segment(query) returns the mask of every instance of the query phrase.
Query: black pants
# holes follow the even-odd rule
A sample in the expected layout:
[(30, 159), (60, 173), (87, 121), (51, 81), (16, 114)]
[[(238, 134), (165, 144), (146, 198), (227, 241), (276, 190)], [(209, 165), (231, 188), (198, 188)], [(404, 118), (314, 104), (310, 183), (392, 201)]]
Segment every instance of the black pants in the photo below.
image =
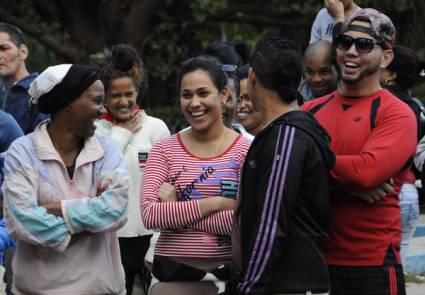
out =
[(383, 266), (367, 266), (363, 267), (341, 266), (329, 266), (329, 269), (331, 281), (331, 295), (405, 295), (406, 293), (403, 270), (401, 265), (387, 265)]
[(140, 280), (142, 283), (144, 290), (150, 283), (149, 275), (145, 269), (144, 264), (144, 258), (149, 247), (150, 243), (150, 239), (152, 235), (146, 235), (148, 236), (143, 236), (127, 238), (119, 238), (119, 242), (122, 262), (125, 274), (126, 286), (127, 295), (131, 295), (132, 293), (134, 282), (136, 275), (139, 275)]
[[(202, 286), (196, 284), (192, 286), (188, 285), (179, 285), (178, 283), (194, 283), (199, 282), (204, 285), (206, 281), (201, 282), (208, 272), (193, 267), (176, 261), (169, 257), (156, 255), (154, 257), (152, 272), (154, 277), (158, 279), (162, 283), (177, 283), (174, 287), (179, 288), (179, 292), (186, 290), (187, 294), (191, 293), (200, 294), (199, 292), (204, 292), (203, 294), (208, 294), (212, 293), (217, 294), (217, 288), (213, 285), (208, 288), (207, 286), (202, 287)], [(220, 294), (232, 295), (236, 293), (234, 288), (237, 284), (233, 285), (236, 281), (229, 265), (223, 265), (213, 270), (209, 271), (212, 274), (218, 279), (226, 282), (225, 292)], [(165, 285), (163, 284), (160, 292), (157, 288), (156, 294), (163, 294)], [(169, 290), (168, 294), (173, 294)]]

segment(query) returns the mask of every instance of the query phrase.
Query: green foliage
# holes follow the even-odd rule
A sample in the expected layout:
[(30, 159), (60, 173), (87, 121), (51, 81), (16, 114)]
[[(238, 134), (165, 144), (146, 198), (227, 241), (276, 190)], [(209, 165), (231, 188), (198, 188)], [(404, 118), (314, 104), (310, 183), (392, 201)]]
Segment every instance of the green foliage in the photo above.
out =
[[(21, 1), (7, 4), (9, 8), (14, 10), (16, 15), (21, 15), (23, 21), (33, 24), (36, 24), (37, 28), (55, 36), (60, 40), (64, 40), (70, 37), (69, 36), (59, 22), (50, 22), (42, 18), (35, 8), (34, 1), (28, 0)], [(40, 72), (44, 70), (47, 66), (64, 62), (64, 59), (58, 56), (51, 50), (37, 40), (26, 35), (25, 37), (25, 41), (29, 49), (29, 57), (27, 61), (27, 66), (31, 72), (35, 71)]]
[[(133, 38), (132, 43), (140, 48), (145, 63), (151, 86), (146, 95), (145, 100), (149, 106), (167, 106), (174, 109), (175, 83), (180, 64), (183, 60), (197, 54), (210, 43), (215, 41), (246, 42), (252, 49), (258, 40), (267, 35), (282, 35), (298, 42), (305, 47), (308, 42), (311, 25), (316, 14), (323, 6), (322, 1), (312, 0), (299, 1), (285, 0), (164, 0), (159, 2), (162, 11), (151, 11), (152, 15), (143, 15), (152, 23), (143, 40)], [(398, 39), (401, 44), (420, 50), (425, 50), (425, 5), (423, 0), (354, 0), (362, 7), (374, 7), (383, 11), (392, 18), (398, 29)], [(0, 2), (0, 7), (23, 20), (55, 36), (60, 43), (73, 40), (72, 45), (78, 46), (79, 36), (72, 35), (62, 17), (57, 1), (39, 0), (24, 0), (18, 1), (4, 0)], [(29, 39), (30, 54), (29, 63), (30, 69), (40, 71), (52, 64), (67, 62), (33, 39)], [(99, 20), (99, 30), (107, 25), (117, 29), (119, 24), (126, 22), (125, 16), (136, 6), (150, 1), (120, 0), (119, 11), (104, 15), (100, 14), (92, 17), (103, 16)], [(111, 30), (104, 44), (100, 41), (96, 50), (103, 51), (102, 46), (107, 47), (116, 42), (128, 42), (124, 39), (111, 37)], [(111, 2), (91, 0), (91, 7)], [(418, 96), (425, 94), (425, 88), (419, 87), (414, 93)], [(75, 9), (83, 7), (84, 1), (74, 1)], [(76, 14), (83, 18), (88, 14)], [(94, 44), (91, 38), (87, 43)], [(106, 16), (110, 18), (107, 24)], [(86, 52), (92, 54), (97, 52)]]
[(146, 111), (148, 115), (159, 118), (164, 121), (170, 130), (171, 134), (173, 134), (187, 127), (188, 125), (185, 121), (182, 115), (179, 107), (171, 107), (167, 106), (169, 107), (147, 108)]
[(425, 284), (425, 273), (423, 273), (420, 275), (414, 275), (407, 273), (405, 275), (405, 281), (409, 283), (421, 284)]
[(382, 11), (387, 11), (396, 10), (399, 12), (408, 11), (406, 10), (414, 9), (414, 1), (408, 0), (389, 0), (385, 1), (367, 0), (362, 0), (358, 1), (354, 1), (362, 7), (372, 7), (378, 9)]
[(32, 72), (41, 72), (50, 65), (61, 64), (67, 62), (62, 58), (56, 55), (50, 50), (36, 40), (32, 38), (26, 37), (26, 42), (29, 49), (29, 53), (30, 53), (29, 57), (27, 61), (27, 65), (28, 69)]
[(164, 81), (172, 74), (175, 69), (176, 68), (170, 65), (177, 65), (189, 55), (189, 48), (180, 43), (180, 36), (175, 31), (180, 28), (174, 24), (164, 23), (157, 26), (153, 32), (143, 41), (144, 55), (145, 63), (151, 76), (162, 79)]
[(199, 0), (195, 1), (192, 1), (191, 6), (193, 12), (193, 16), (196, 21), (199, 22), (204, 22), (208, 16), (216, 12), (217, 10), (226, 6), (227, 2), (226, 0)]
[[(160, 79), (164, 85), (174, 84), (181, 61), (195, 55), (211, 42), (220, 41), (228, 41), (236, 43), (245, 42), (253, 49), (257, 41), (266, 35), (282, 35), (295, 40), (305, 47), (308, 42), (311, 25), (318, 10), (324, 6), (316, 1), (305, 1), (275, 0), (263, 1), (201, 0), (191, 1), (189, 6), (192, 17), (186, 18), (181, 22), (160, 24), (144, 41), (144, 58), (152, 80)], [(374, 7), (381, 10), (390, 15), (398, 26), (404, 28), (400, 23), (411, 22), (408, 14), (415, 10), (415, 3), (419, 1), (399, 0), (382, 1), (372, 0), (357, 0), (356, 3), (363, 7)], [(284, 21), (287, 16), (293, 16), (293, 21), (301, 21), (302, 25), (298, 26), (294, 25), (288, 20), (288, 26), (280, 26), (236, 21), (240, 19), (254, 19), (258, 16)], [(417, 41), (413, 33), (400, 30), (399, 39), (401, 43), (418, 49), (418, 41), (424, 47), (425, 40)], [(170, 105), (170, 99), (175, 95), (169, 86), (164, 98), (159, 96), (159, 91), (150, 92), (155, 96), (155, 105)], [(241, 11), (231, 14), (228, 20), (210, 20), (211, 16), (227, 9), (227, 8), (241, 7)], [(424, 89), (420, 88), (416, 93), (425, 93)], [(244, 9), (250, 5), (255, 9)], [(152, 97), (148, 97), (146, 101), (152, 101)], [(417, 27), (418, 23), (412, 25)]]
[[(262, 38), (268, 35), (278, 34), (279, 30), (275, 28), (260, 28), (257, 26), (248, 24), (240, 23), (223, 23), (219, 24), (223, 27), (223, 31), (226, 36), (226, 39), (232, 42), (237, 43), (245, 43), (252, 49), (254, 48), (256, 43)], [(206, 43), (205, 46), (209, 43), (216, 40), (212, 40)]]

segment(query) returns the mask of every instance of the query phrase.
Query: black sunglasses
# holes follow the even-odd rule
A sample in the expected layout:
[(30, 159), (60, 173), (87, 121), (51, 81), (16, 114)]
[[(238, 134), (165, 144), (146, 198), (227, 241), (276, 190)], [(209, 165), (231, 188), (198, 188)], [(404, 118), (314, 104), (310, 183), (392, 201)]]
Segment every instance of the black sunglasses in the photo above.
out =
[(341, 34), (336, 37), (335, 43), (336, 41), (336, 46), (337, 48), (345, 51), (351, 48), (352, 45), (355, 44), (356, 50), (360, 53), (368, 53), (372, 51), (375, 45), (378, 45), (384, 48), (382, 43), (376, 41), (372, 39), (366, 38), (353, 38), (350, 36), (342, 34)]

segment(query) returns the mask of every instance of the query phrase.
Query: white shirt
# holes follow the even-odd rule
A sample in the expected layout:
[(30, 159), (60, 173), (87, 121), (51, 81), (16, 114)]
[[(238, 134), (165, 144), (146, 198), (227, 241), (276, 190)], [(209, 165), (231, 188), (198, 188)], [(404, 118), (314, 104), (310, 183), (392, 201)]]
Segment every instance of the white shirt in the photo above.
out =
[(149, 116), (142, 110), (141, 129), (135, 134), (125, 128), (118, 126), (111, 122), (106, 120), (102, 120), (97, 123), (98, 130), (102, 133), (110, 137), (114, 142), (118, 144), (124, 155), (128, 168), (131, 182), (130, 183), (128, 214), (128, 220), (126, 225), (117, 232), (118, 237), (134, 237), (153, 234), (151, 230), (147, 230), (143, 224), (140, 211), (140, 192), (141, 182), (143, 178), (143, 172), (149, 152), (155, 143), (164, 138), (168, 137), (170, 133), (165, 123), (160, 119)]
[[(332, 43), (332, 36), (333, 28), (335, 24), (335, 19), (331, 16), (326, 8), (322, 8), (318, 13), (316, 17), (312, 26), (310, 39), (309, 44), (311, 44), (320, 40), (324, 40), (329, 42)], [(361, 9), (361, 8), (357, 6), (357, 9)]]

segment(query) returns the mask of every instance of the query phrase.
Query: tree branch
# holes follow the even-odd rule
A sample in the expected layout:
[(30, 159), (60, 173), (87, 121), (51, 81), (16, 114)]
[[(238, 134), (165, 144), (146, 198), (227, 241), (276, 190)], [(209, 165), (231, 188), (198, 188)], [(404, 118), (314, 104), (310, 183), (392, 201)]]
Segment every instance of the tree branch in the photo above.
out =
[[(292, 28), (305, 25), (307, 16), (304, 15), (300, 12), (296, 12), (292, 11), (288, 12), (277, 12), (273, 11), (269, 8), (251, 4), (238, 4), (236, 5), (230, 5), (222, 9), (220, 9), (213, 14), (206, 16), (206, 21), (220, 21), (234, 23), (258, 24), (268, 26), (281, 27), (283, 26)], [(186, 14), (183, 13), (179, 14), (175, 14), (174, 11), (168, 12), (173, 14), (172, 16), (168, 14), (163, 10), (162, 10), (157, 13), (158, 18), (163, 22), (176, 23), (194, 19), (192, 13)], [(312, 18), (310, 22), (314, 22)]]
[(60, 41), (50, 33), (46, 32), (35, 26), (18, 17), (13, 16), (11, 13), (6, 11), (2, 8), (0, 8), (0, 20), (14, 25), (20, 28), (23, 32), (36, 39), (47, 47), (55, 52), (59, 55), (73, 62), (78, 61), (85, 60), (85, 54), (77, 47), (65, 41)]
[(124, 35), (126, 40), (133, 44), (140, 44), (146, 35), (149, 34), (156, 25), (159, 19), (157, 12), (164, 10), (164, 1), (154, 0), (143, 0), (145, 1), (140, 1), (132, 6), (132, 8), (129, 13), (126, 20), (125, 25)]
[(258, 24), (266, 26), (285, 27), (290, 27), (292, 28), (301, 26), (305, 24), (305, 19), (301, 19), (296, 17), (292, 17), (288, 18), (282, 16), (280, 17), (272, 17), (264, 15), (260, 15), (254, 14), (256, 15), (243, 14), (245, 15), (236, 15), (232, 16), (220, 15), (214, 15), (207, 17), (206, 21), (218, 21), (238, 23), (254, 24), (254, 25)]
[(103, 10), (102, 12), (101, 0), (76, 0), (72, 1), (66, 0), (56, 0), (57, 3), (63, 15), (62, 23), (65, 30), (69, 33), (71, 41), (83, 50), (90, 53), (93, 53), (103, 49), (105, 44), (106, 36), (105, 27), (102, 18)]

